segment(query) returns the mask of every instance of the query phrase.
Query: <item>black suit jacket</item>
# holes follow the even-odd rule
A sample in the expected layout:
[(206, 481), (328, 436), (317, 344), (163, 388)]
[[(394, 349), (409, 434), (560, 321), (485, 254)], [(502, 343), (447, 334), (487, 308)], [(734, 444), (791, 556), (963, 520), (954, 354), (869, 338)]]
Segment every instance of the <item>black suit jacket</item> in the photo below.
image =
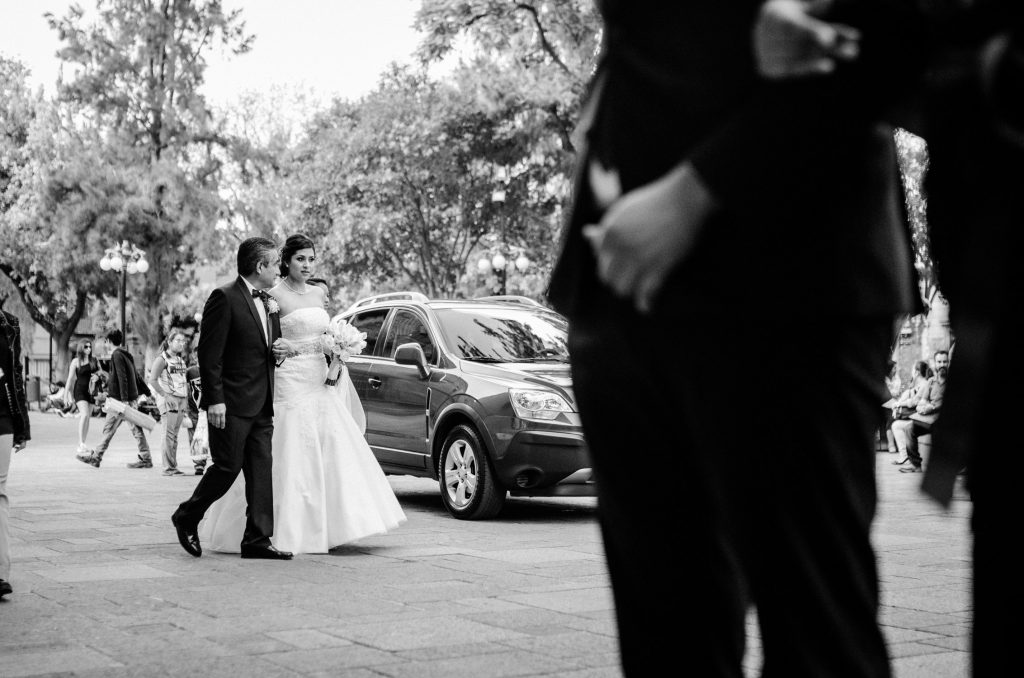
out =
[[(664, 2), (657, 0), (605, 0), (599, 3), (605, 21), (604, 46), (583, 118), (586, 143), (580, 153), (580, 168), (593, 159), (618, 171), (624, 192), (652, 181), (687, 159), (692, 162), (719, 202), (720, 209), (707, 225), (690, 258), (676, 268), (655, 303), (655, 314), (682, 310), (865, 317), (912, 310), (918, 302), (891, 127), (879, 123), (883, 108), (893, 103), (906, 73), (917, 67), (915, 31), (893, 7), (904, 3), (868, 0), (849, 8), (840, 1), (836, 18), (872, 30), (856, 64), (841, 67), (834, 77), (765, 83), (756, 76), (750, 43), (759, 0)], [(590, 202), (584, 171), (577, 172), (573, 205), (563, 237), (563, 251), (552, 275), (548, 296), (557, 309), (569, 315), (583, 313), (598, 295), (594, 259), (580, 228), (601, 218)]]
[(136, 400), (141, 395), (151, 395), (150, 390), (143, 379), (139, 375), (136, 369), (133, 356), (123, 347), (119, 346), (111, 353), (111, 374), (107, 384), (107, 392), (110, 397), (128, 403)]
[(274, 360), (271, 348), (274, 340), (280, 336), (279, 313), (268, 314), (271, 329), (269, 342), (265, 339), (256, 305), (259, 301), (253, 298), (244, 281), (239, 277), (233, 283), (214, 290), (208, 299), (203, 311), (197, 352), (203, 395), (201, 406), (206, 409), (215, 404), (225, 403), (228, 414), (246, 417), (257, 416), (273, 399)]

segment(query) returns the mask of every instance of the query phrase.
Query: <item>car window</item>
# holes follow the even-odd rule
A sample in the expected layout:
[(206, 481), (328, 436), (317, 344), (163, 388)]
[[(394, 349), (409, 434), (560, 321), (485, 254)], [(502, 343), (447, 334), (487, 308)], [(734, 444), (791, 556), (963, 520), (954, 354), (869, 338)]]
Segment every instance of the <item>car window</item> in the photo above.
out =
[(435, 364), (436, 351), (427, 328), (419, 316), (410, 311), (398, 310), (395, 315), (389, 327), (381, 355), (393, 358), (398, 347), (403, 344), (412, 342), (417, 343), (421, 346), (428, 363)]
[(437, 317), (448, 346), (465, 359), (486, 362), (568, 362), (567, 337), (567, 320), (556, 312), (510, 307), (505, 307), (437, 309)]
[(355, 314), (350, 318), (350, 322), (355, 329), (366, 333), (366, 346), (362, 355), (374, 355), (375, 348), (381, 333), (381, 330), (388, 313), (388, 309), (376, 309), (378, 310), (366, 311)]

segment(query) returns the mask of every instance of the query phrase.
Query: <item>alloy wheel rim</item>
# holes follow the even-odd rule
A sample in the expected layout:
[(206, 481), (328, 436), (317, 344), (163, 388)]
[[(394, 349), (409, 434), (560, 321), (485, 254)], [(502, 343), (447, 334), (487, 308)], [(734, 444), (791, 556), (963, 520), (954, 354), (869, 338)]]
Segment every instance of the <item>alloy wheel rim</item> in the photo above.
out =
[(472, 500), (475, 494), (478, 483), (477, 459), (472, 446), (465, 440), (460, 439), (453, 442), (448, 449), (445, 459), (444, 474), (446, 492), (450, 503), (457, 508), (465, 508)]

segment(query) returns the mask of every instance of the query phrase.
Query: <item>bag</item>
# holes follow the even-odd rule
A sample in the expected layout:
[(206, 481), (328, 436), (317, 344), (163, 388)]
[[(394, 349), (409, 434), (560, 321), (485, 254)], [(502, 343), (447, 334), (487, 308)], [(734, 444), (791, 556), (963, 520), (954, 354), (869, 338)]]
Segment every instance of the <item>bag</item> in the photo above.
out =
[(916, 423), (915, 424), (923, 428), (930, 430), (932, 426), (938, 418), (938, 414), (936, 413), (922, 414), (915, 412), (908, 417), (908, 418)]
[(103, 410), (109, 414), (120, 414), (130, 423), (151, 431), (156, 427), (157, 423), (154, 418), (114, 398), (108, 397), (103, 406)]
[(198, 464), (206, 461), (210, 459), (207, 412), (200, 410), (190, 446), (190, 453), (193, 462)]
[(893, 408), (893, 418), (903, 420), (910, 419), (913, 414), (917, 414), (914, 408), (906, 406), (901, 406)]
[(101, 381), (101, 377), (99, 373), (94, 373), (90, 378), (88, 386), (88, 394), (94, 398), (98, 395), (100, 389)]

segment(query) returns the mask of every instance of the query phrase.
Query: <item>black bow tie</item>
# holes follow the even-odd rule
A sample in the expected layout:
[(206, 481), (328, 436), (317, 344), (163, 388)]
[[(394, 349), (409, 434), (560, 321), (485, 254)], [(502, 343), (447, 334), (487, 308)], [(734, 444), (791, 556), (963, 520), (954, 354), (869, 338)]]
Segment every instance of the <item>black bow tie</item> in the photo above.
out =
[(252, 288), (252, 296), (255, 298), (259, 298), (265, 300), (269, 298), (269, 293), (264, 290)]

